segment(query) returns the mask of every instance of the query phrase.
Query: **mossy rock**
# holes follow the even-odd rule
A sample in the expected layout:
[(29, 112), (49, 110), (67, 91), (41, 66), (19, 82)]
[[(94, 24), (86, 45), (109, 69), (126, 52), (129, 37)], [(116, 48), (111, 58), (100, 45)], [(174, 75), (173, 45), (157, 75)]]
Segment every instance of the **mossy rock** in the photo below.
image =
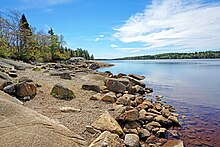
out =
[(69, 89), (63, 86), (63, 85), (59, 83), (55, 85), (54, 84), (53, 90), (52, 88), (51, 94), (53, 97), (66, 100), (70, 100), (74, 98), (75, 98), (75, 96), (73, 92), (74, 91), (72, 91)]

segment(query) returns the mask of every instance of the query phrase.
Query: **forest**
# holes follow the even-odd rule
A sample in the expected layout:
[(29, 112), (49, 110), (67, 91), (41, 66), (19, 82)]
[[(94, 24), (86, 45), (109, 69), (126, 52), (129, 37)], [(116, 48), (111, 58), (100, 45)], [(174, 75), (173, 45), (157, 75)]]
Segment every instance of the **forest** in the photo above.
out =
[(87, 50), (81, 49), (83, 48), (71, 49), (66, 47), (66, 43), (63, 35), (57, 35), (51, 27), (48, 31), (42, 30), (38, 31), (28, 23), (26, 16), (17, 11), (13, 10), (8, 10), (10, 12), (6, 13), (0, 11), (0, 57), (9, 58), (17, 60), (21, 60), (27, 62), (33, 61), (42, 62), (57, 61), (62, 60), (66, 60), (72, 57), (84, 57), (85, 59), (92, 60), (94, 59), (94, 56), (89, 54)]
[(220, 51), (205, 51), (207, 52), (202, 52), (186, 53), (166, 53), (154, 55), (150, 55), (138, 56), (130, 57), (118, 58), (114, 60), (148, 60), (152, 59), (150, 60), (157, 59), (215, 59), (220, 58)]

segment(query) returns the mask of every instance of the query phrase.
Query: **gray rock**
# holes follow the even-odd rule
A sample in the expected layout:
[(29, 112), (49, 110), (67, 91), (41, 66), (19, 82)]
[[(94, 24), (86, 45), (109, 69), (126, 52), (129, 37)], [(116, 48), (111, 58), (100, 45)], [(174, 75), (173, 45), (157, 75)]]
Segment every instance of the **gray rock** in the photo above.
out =
[(15, 92), (15, 88), (16, 84), (10, 84), (12, 85), (8, 85), (5, 87), (3, 89), (4, 92), (10, 94), (14, 94)]
[(71, 99), (75, 97), (73, 91), (72, 91), (69, 89), (65, 87), (63, 87), (65, 86), (59, 83), (57, 85), (56, 83), (52, 89), (51, 94), (51, 95), (55, 97), (56, 98), (67, 100)]
[(111, 78), (106, 78), (105, 81), (105, 85), (108, 89), (108, 90), (118, 93), (122, 93), (126, 91), (126, 85), (122, 83), (124, 82), (122, 81), (117, 79)]
[(124, 142), (127, 147), (140, 147), (139, 136), (135, 134), (126, 134), (125, 137)]
[(138, 85), (139, 85), (144, 88), (145, 88), (146, 85), (142, 82), (131, 77), (127, 76), (123, 78), (126, 78), (131, 82), (133, 86)]
[(83, 86), (82, 84), (82, 89), (87, 90), (95, 91), (96, 92), (100, 92), (100, 87), (97, 85), (92, 85), (84, 84)]
[(144, 80), (145, 78), (145, 76), (143, 76), (135, 74), (129, 74), (128, 76), (138, 80)]

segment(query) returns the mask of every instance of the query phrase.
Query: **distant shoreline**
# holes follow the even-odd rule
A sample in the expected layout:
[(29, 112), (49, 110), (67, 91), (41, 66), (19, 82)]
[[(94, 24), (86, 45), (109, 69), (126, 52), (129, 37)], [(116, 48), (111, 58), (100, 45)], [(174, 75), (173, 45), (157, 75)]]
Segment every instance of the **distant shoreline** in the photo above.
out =
[(150, 60), (167, 59), (220, 59), (220, 51), (204, 51), (206, 52), (202, 52), (186, 53), (167, 53), (152, 55), (135, 56), (127, 57), (118, 58), (108, 59), (95, 59), (98, 60)]

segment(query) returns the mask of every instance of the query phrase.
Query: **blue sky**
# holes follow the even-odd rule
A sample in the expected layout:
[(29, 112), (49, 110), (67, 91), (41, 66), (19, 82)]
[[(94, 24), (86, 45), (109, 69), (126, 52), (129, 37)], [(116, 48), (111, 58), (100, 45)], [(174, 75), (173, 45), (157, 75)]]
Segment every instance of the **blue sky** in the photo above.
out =
[(54, 29), (56, 34), (62, 34), (67, 43), (67, 46), (74, 49), (77, 48), (82, 48), (87, 50), (97, 58), (111, 58), (140, 55), (164, 53), (169, 52), (188, 52), (214, 50), (220, 50), (220, 0), (148, 0), (1, 0), (0, 10), (6, 13), (8, 8), (16, 9), (25, 14), (30, 25), (34, 27), (38, 30), (42, 29), (46, 31), (51, 27)]

